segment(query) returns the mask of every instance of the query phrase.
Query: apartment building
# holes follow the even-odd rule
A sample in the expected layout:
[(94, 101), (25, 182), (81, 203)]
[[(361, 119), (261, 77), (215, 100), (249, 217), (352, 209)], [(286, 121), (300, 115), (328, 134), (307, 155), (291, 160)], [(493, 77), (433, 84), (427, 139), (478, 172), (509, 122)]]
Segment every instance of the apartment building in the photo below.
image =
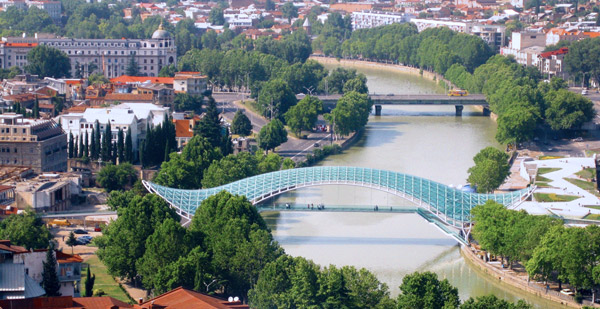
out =
[(175, 74), (173, 82), (173, 88), (175, 92), (182, 92), (187, 93), (191, 95), (202, 95), (203, 92), (207, 90), (207, 76), (201, 75), (200, 72), (179, 72)]
[(359, 29), (372, 28), (385, 25), (389, 25), (395, 23), (406, 23), (412, 21), (410, 20), (417, 17), (411, 14), (392, 12), (375, 11), (367, 10), (352, 13), (352, 24), (353, 30)]
[(58, 124), (52, 120), (40, 120), (24, 119), (22, 115), (13, 113), (0, 114), (0, 164), (7, 166), (24, 166), (33, 168), (36, 173), (40, 173), (58, 171), (66, 171), (67, 167), (67, 137)]

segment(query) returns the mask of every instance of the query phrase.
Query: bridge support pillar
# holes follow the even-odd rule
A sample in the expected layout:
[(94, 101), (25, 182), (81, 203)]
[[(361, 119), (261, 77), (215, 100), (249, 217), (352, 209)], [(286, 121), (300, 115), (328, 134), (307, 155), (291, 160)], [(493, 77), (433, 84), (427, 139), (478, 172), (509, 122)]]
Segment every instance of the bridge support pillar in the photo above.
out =
[(482, 109), (483, 111), (483, 115), (486, 116), (490, 116), (491, 111), (490, 111), (489, 107), (485, 106), (484, 105)]
[(464, 107), (463, 105), (455, 105), (456, 116), (462, 116), (462, 112)]
[(380, 105), (375, 105), (375, 116), (381, 116), (382, 106)]

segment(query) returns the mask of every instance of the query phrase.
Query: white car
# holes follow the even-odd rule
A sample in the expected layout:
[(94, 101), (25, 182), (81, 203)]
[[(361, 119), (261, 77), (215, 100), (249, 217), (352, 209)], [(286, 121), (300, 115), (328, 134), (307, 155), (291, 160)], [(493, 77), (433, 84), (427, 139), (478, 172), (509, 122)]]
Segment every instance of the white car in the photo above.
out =
[(581, 91), (581, 95), (587, 95), (588, 94), (588, 90), (585, 89)]

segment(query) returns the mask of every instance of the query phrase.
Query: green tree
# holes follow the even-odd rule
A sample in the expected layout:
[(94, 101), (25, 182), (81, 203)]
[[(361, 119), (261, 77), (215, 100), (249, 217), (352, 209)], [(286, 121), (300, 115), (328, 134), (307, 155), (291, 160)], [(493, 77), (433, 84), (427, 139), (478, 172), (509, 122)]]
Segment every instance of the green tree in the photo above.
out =
[(323, 104), (318, 98), (311, 96), (306, 96), (290, 109), (284, 114), (287, 125), (297, 134), (295, 135), (300, 136), (303, 130), (312, 130), (318, 118), (318, 114), (322, 112), (323, 108)]
[(91, 297), (93, 294), (93, 289), (95, 281), (95, 274), (92, 275), (90, 270), (91, 268), (89, 264), (88, 263), (87, 269), (87, 273), (85, 283), (84, 282), (85, 288), (85, 297)]
[(471, 184), (477, 187), (477, 191), (481, 193), (486, 192), (491, 192), (500, 186), (508, 176), (510, 173), (510, 167), (507, 154), (493, 147), (487, 147), (483, 149), (473, 158), (476, 165), (468, 169), (469, 175), (467, 181)]
[(132, 55), (130, 58), (130, 59), (126, 68), (126, 75), (131, 76), (138, 76), (140, 72), (139, 71), (139, 67), (134, 56)]
[(53, 237), (40, 217), (34, 212), (28, 209), (22, 214), (16, 214), (10, 215), (0, 222), (0, 239), (9, 239), (13, 244), (25, 247), (29, 250), (34, 249), (46, 248)]
[(600, 38), (590, 38), (575, 42), (569, 45), (569, 52), (564, 56), (565, 70), (584, 82), (587, 87), (588, 84), (588, 78), (592, 78), (597, 81), (600, 80), (600, 65), (594, 60), (600, 58)]
[(30, 50), (27, 55), (28, 64), (24, 67), (26, 72), (37, 75), (41, 77), (51, 77), (55, 78), (70, 77), (70, 69), (71, 67), (69, 58), (65, 53), (55, 48), (44, 45), (38, 45)]
[(173, 104), (175, 109), (179, 111), (187, 111), (192, 110), (190, 111), (200, 112), (202, 108), (202, 97), (200, 96), (189, 95), (188, 93), (177, 93), (174, 100)]
[(123, 130), (119, 127), (118, 134), (117, 147), (116, 147), (118, 159), (119, 164), (126, 162), (125, 157), (125, 150), (124, 135)]
[(88, 78), (88, 80), (89, 84), (94, 85), (101, 85), (108, 84), (111, 82), (101, 73), (92, 73)]
[(195, 129), (195, 133), (201, 137), (206, 138), (213, 147), (217, 147), (221, 146), (222, 134), (221, 119), (216, 105), (216, 101), (211, 97), (209, 97), (206, 108), (204, 117), (199, 121)]
[(103, 236), (96, 238), (96, 242), (99, 248), (97, 253), (112, 275), (131, 280), (137, 277), (138, 273), (136, 262), (144, 256), (146, 249), (146, 240), (153, 234), (156, 227), (169, 218), (179, 222), (179, 216), (168, 205), (163, 199), (153, 194), (148, 194), (143, 196), (134, 196), (126, 207), (119, 207), (117, 210), (117, 220), (110, 223), (103, 231)]
[(497, 121), (498, 123), (498, 127), (496, 135), (496, 140), (501, 143), (506, 144), (517, 144), (524, 141), (527, 141), (533, 138), (534, 132), (536, 126), (537, 120), (535, 108), (531, 106), (521, 105), (518, 103), (515, 104), (499, 116)]
[(101, 152), (101, 157), (103, 161), (103, 162), (107, 162), (111, 161), (112, 155), (112, 136), (111, 125), (112, 124), (109, 123), (105, 124), (105, 132), (104, 132), (102, 137)]
[(42, 279), (41, 286), (43, 287), (46, 293), (45, 295), (49, 297), (54, 296), (59, 296), (62, 294), (59, 292), (60, 288), (60, 284), (57, 271), (57, 262), (56, 260), (53, 246), (50, 246), (46, 252), (46, 258), (44, 262), (43, 260)]
[(523, 300), (520, 300), (516, 303), (511, 303), (505, 300), (501, 299), (494, 295), (486, 295), (475, 298), (471, 297), (463, 303), (460, 307), (460, 309), (485, 309), (489, 308), (508, 309), (528, 309), (533, 307), (527, 303)]
[(169, 65), (162, 67), (159, 73), (159, 77), (174, 77), (176, 72), (177, 72), (177, 68), (176, 65), (172, 64), (170, 65)]
[(281, 9), (282, 15), (283, 17), (288, 19), (288, 23), (291, 24), (291, 19), (294, 18), (298, 17), (298, 8), (294, 6), (292, 2), (287, 2), (279, 9)]
[(252, 125), (250, 121), (243, 111), (241, 110), (237, 110), (232, 121), (231, 130), (233, 134), (237, 134), (241, 136), (246, 136), (251, 135), (252, 131)]
[(287, 132), (282, 122), (277, 119), (274, 119), (264, 126), (261, 129), (258, 136), (258, 144), (260, 148), (266, 150), (266, 151), (273, 150), (280, 145), (287, 141)]
[(327, 120), (334, 125), (334, 133), (344, 136), (362, 129), (367, 124), (369, 115), (372, 108), (372, 102), (367, 94), (363, 94), (353, 91), (345, 94), (338, 101), (336, 106), (330, 114), (326, 115)]
[(133, 167), (130, 163), (122, 163), (124, 164), (117, 165), (109, 164), (103, 167), (98, 174), (97, 180), (99, 184), (109, 192), (116, 190), (123, 190), (127, 186), (131, 186), (135, 182), (137, 178), (135, 169)]
[(68, 153), (68, 157), (70, 158), (74, 158), (74, 137), (72, 133), (73, 132), (69, 132), (69, 140)]
[(440, 281), (435, 273), (429, 272), (425, 272), (421, 273), (415, 272), (404, 277), (400, 287), (401, 293), (397, 298), (398, 308), (457, 308), (459, 304), (458, 290), (449, 283), (447, 279)]
[(73, 247), (77, 245), (77, 240), (72, 230), (69, 234), (67, 241), (65, 243), (72, 248), (72, 255), (73, 253)]
[(556, 91), (552, 91), (546, 94), (546, 98), (548, 106), (545, 113), (546, 115), (546, 121), (553, 130), (560, 130), (577, 129), (581, 127), (583, 123), (592, 120), (595, 115), (593, 104), (590, 100), (578, 94), (573, 93), (565, 89), (561, 89)]
[(83, 141), (84, 139), (82, 135), (80, 134), (77, 139), (78, 141), (78, 145), (74, 151), (77, 150), (78, 157), (82, 158), (87, 157), (87, 154), (85, 150), (84, 141)]
[(36, 94), (35, 102), (34, 100), (34, 105), (32, 111), (32, 115), (35, 119), (39, 118), (39, 101)]
[(280, 79), (271, 79), (264, 84), (261, 89), (258, 98), (258, 108), (264, 116), (273, 119), (277, 118), (281, 120), (283, 116), (289, 108), (297, 103), (296, 97), (287, 83)]
[(125, 140), (125, 146), (124, 152), (125, 158), (125, 162), (133, 163), (134, 158), (133, 153), (133, 147), (131, 133), (132, 135), (131, 129), (129, 126), (128, 128)]
[(211, 9), (209, 16), (209, 22), (213, 25), (224, 25), (225, 21), (223, 11), (222, 9), (218, 7), (215, 7)]

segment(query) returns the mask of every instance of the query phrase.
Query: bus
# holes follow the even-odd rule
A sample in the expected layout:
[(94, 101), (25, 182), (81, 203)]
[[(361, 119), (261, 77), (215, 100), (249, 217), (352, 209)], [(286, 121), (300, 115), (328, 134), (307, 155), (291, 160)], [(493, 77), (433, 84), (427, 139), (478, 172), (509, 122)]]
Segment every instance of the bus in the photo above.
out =
[(451, 90), (448, 92), (448, 96), (466, 96), (468, 95), (468, 91), (464, 90), (456, 89), (455, 90)]

